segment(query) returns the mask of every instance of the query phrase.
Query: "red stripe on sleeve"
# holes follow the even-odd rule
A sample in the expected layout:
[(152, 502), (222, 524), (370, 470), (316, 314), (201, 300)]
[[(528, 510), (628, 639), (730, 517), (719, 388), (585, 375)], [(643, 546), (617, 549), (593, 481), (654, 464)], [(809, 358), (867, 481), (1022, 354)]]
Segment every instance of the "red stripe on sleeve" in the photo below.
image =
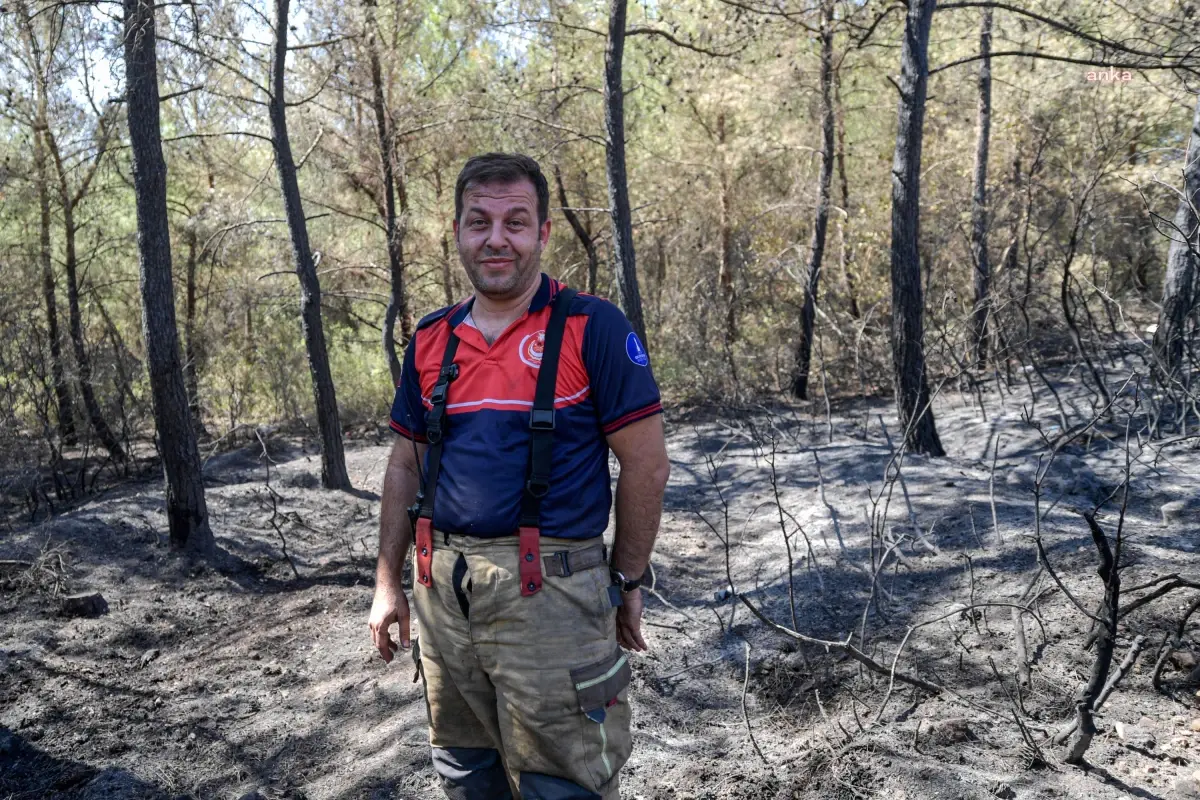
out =
[(610, 434), (632, 423), (655, 414), (664, 411), (660, 402), (656, 402), (643, 408), (627, 414), (603, 427), (604, 434)]
[(423, 443), (428, 440), (423, 436), (415, 435), (406, 428), (393, 420), (389, 420), (390, 426), (395, 432), (407, 438)]

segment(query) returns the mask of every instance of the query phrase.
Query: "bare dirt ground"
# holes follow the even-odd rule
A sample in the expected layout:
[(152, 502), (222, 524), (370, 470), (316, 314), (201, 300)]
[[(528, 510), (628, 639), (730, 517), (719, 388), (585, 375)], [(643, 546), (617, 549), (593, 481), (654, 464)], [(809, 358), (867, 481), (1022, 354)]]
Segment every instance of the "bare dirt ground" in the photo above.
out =
[[(1049, 394), (1022, 389), (981, 395), (944, 394), (935, 405), (947, 458), (905, 457), (900, 480), (883, 480), (899, 433), (889, 404), (849, 404), (825, 418), (823, 409), (675, 413), (668, 418), (673, 471), (654, 565), (658, 583), (646, 616), (651, 652), (634, 658), (635, 752), (622, 777), (625, 798), (1200, 798), (1200, 703), (1188, 681), (1200, 651), (1197, 619), (1165, 659), (1161, 692), (1151, 681), (1159, 646), (1197, 593), (1181, 588), (1130, 614), (1121, 623), (1113, 668), (1141, 633), (1147, 648), (1101, 712), (1085, 768), (1062, 765), (1062, 748), (1042, 741), (1073, 716), (1073, 695), (1087, 679), (1094, 653), (1082, 647), (1091, 623), (1036, 562), (1033, 479), (1060, 416)], [(9, 564), (0, 575), (0, 798), (431, 798), (440, 796), (430, 764), (421, 695), (407, 659), (385, 666), (372, 649), (367, 629), (381, 477), (391, 437), (382, 433), (350, 442), (347, 457), (357, 496), (318, 489), (319, 457), (297, 439), (269, 438), (271, 468), (256, 444), (212, 457), (206, 467), (212, 524), (222, 545), (249, 566), (230, 575), (186, 564), (168, 555), (159, 482), (126, 482), (56, 517), (31, 524), (14, 509), (0, 538), (0, 559), (39, 563), (37, 571)], [(1096, 518), (1110, 536), (1116, 531), (1126, 456), (1123, 419), (1115, 419), (1060, 450), (1043, 483), (1041, 530), (1055, 574), (1083, 607), (1094, 609), (1102, 594), (1096, 549), (1081, 514), (1110, 497)], [(1121, 580), (1128, 589), (1174, 573), (1200, 581), (1200, 510), (1184, 508), (1163, 522), (1164, 503), (1200, 499), (1200, 459), (1189, 441), (1162, 448), (1134, 439)], [(818, 638), (852, 641), (877, 661), (945, 687), (936, 697), (868, 671), (851, 659), (770, 630), (740, 602), (738, 593), (774, 621)], [(110, 610), (97, 618), (62, 616), (54, 582), (62, 592), (100, 591)], [(994, 603), (1028, 603), (1023, 620), (1031, 665), (1030, 685), (1019, 685), (1011, 608)], [(1090, 417), (1080, 385), (1069, 375), (1055, 381), (1073, 425)], [(887, 552), (873, 593), (870, 565)]]

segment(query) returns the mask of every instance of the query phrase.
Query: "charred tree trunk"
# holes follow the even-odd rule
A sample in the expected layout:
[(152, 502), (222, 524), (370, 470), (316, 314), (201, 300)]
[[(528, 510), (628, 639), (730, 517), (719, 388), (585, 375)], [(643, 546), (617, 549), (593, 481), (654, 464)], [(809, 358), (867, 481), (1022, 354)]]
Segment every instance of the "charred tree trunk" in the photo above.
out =
[(554, 174), (559, 200), (565, 217), (585, 251), (588, 261), (588, 290), (590, 294), (595, 294), (595, 285), (599, 262), (598, 255), (593, 236), (576, 212), (570, 208), (559, 164), (554, 164)]
[(852, 245), (848, 232), (850, 207), (846, 161), (845, 126), (845, 114), (840, 92), (840, 69), (834, 71), (834, 93), (837, 142), (836, 162), (839, 176), (843, 217), (839, 227), (841, 242), (840, 252), (842, 272), (845, 278), (848, 297), (848, 310), (852, 318), (859, 319), (861, 314), (858, 302), (856, 280), (853, 273), (854, 254)]
[(904, 428), (906, 446), (914, 451), (936, 456), (945, 455), (936, 428), (927, 381), (923, 342), (923, 293), (921, 279), (919, 215), (921, 154), (928, 74), (927, 51), (935, 0), (909, 0), (902, 46), (898, 127), (892, 174), (892, 238), (891, 247), (892, 343), (896, 393), (900, 423)]
[(972, 318), (972, 340), (974, 360), (981, 367), (986, 365), (990, 308), (990, 286), (991, 274), (988, 251), (988, 215), (987, 186), (991, 112), (991, 78), (990, 59), (992, 20), (992, 8), (984, 8), (982, 17), (980, 39), (981, 60), (978, 81), (978, 108), (977, 141), (974, 170), (974, 187), (972, 205), (972, 229), (971, 244), (974, 269), (974, 302)]
[(393, 133), (386, 105), (377, 37), (378, 31), (375, 15), (376, 0), (366, 0), (368, 33), (367, 40), (372, 87), (372, 104), (377, 130), (382, 179), (383, 208), (389, 261), (390, 293), (383, 328), (383, 345), (394, 385), (400, 383), (401, 363), (397, 353), (394, 330), (398, 318), (400, 322), (402, 339), (406, 342), (412, 333), (412, 322), (407, 302), (405, 279), (404, 240), (406, 233), (404, 221), (398, 219), (396, 207), (396, 183)]
[(153, 0), (124, 0), (124, 53), (126, 72), (126, 92), (137, 218), (143, 325), (156, 428), (166, 483), (166, 504), (171, 548), (206, 555), (217, 550), (208, 519), (199, 454), (193, 430), (189, 424), (188, 401), (180, 358), (172, 282), (170, 240), (167, 212), (166, 167), (161, 148), (154, 12)]
[(833, 71), (833, 0), (822, 0), (821, 37), (822, 44), (820, 73), (821, 95), (822, 154), (814, 225), (811, 240), (804, 301), (801, 311), (801, 328), (796, 354), (792, 393), (799, 399), (807, 401), (815, 312), (824, 253), (829, 213), (831, 184), (834, 165), (835, 133), (832, 93)]
[(1196, 303), (1195, 277), (1197, 258), (1196, 234), (1200, 223), (1197, 218), (1197, 209), (1200, 205), (1200, 95), (1198, 95), (1184, 168), (1184, 190), (1175, 216), (1164, 279), (1162, 305), (1153, 343), (1155, 352), (1168, 382), (1174, 379), (1183, 365), (1188, 322)]
[(615, 266), (615, 280), (619, 304), (645, 347), (650, 347), (646, 337), (636, 266), (625, 155), (624, 102), (622, 66), (626, 19), (627, 0), (609, 0), (609, 19), (608, 38), (605, 56), (605, 89), (606, 163), (609, 201), (613, 232), (612, 243)]
[(317, 423), (322, 442), (322, 485), (327, 488), (349, 490), (351, 486), (345, 464), (339, 415), (322, 324), (320, 286), (311, 249), (286, 122), (285, 74), (289, 5), (289, 0), (275, 0), (275, 16), (271, 92), (268, 108), (277, 170), (301, 293), (301, 318), (313, 388)]

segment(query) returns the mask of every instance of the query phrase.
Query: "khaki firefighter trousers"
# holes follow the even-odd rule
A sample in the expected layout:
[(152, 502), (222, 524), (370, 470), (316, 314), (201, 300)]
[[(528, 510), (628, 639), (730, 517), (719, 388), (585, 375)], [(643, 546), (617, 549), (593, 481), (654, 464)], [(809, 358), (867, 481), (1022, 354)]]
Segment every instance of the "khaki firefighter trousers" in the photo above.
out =
[[(632, 749), (627, 688), (631, 676), (627, 655), (618, 647), (608, 568), (603, 562), (566, 576), (549, 574), (542, 559), (543, 587), (532, 596), (521, 596), (517, 536), (484, 539), (433, 532), (432, 586), (414, 585), (414, 606), (419, 625), (419, 666), (423, 677), (435, 766), (448, 796), (457, 800), (500, 800), (514, 793), (523, 800), (620, 799), (618, 773)], [(541, 555), (567, 561), (559, 555), (598, 546), (601, 539), (575, 540), (541, 537)]]

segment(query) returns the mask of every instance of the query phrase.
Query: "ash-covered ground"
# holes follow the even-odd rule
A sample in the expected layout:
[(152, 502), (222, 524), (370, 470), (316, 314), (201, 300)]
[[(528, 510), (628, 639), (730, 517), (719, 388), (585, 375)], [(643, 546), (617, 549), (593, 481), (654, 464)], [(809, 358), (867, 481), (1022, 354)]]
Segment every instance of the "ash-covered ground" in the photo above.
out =
[[(1178, 623), (1200, 591), (1181, 585), (1121, 619), (1112, 670), (1142, 635), (1145, 648), (1097, 716), (1098, 732), (1081, 767), (1062, 764), (1063, 748), (1046, 740), (1074, 716), (1074, 696), (1087, 680), (1096, 652), (1084, 646), (1093, 622), (1075, 605), (1094, 612), (1103, 594), (1098, 552), (1083, 514), (1089, 511), (1112, 541), (1119, 527), (1126, 604), (1161, 587), (1171, 574), (1200, 585), (1200, 458), (1195, 439), (1163, 443), (1125, 434), (1125, 417), (1114, 412), (1059, 449), (1047, 468), (1050, 445), (1091, 417), (1085, 389), (1066, 375), (1056, 380), (1065, 415), (1044, 390), (1033, 401), (1027, 388), (940, 396), (935, 408), (947, 457), (895, 456), (900, 437), (891, 404), (855, 402), (838, 408), (697, 410), (667, 416), (673, 470), (654, 565), (657, 582), (645, 619), (651, 650), (634, 661), (635, 752), (622, 777), (625, 798), (1200, 798), (1199, 614), (1175, 641)], [(319, 457), (298, 438), (269, 437), (267, 459), (258, 443), (214, 455), (207, 461), (208, 502), (217, 539), (245, 568), (227, 573), (179, 561), (168, 553), (159, 481), (128, 481), (50, 519), (32, 522), (13, 511), (0, 543), (0, 798), (439, 798), (426, 742), (426, 714), (410, 660), (382, 664), (367, 633), (382, 471), (392, 440), (381, 431), (348, 442), (347, 459), (357, 496), (318, 488)], [(63, 615), (61, 594), (101, 592), (109, 610), (96, 618)], [(890, 674), (876, 674), (839, 648), (805, 642), (754, 617), (748, 604), (779, 626), (813, 639), (850, 644)], [(1038, 564), (1034, 489), (1041, 465), (1040, 533), (1053, 575)], [(1013, 617), (1020, 617), (1027, 642), (1029, 681), (1020, 678)], [(892, 670), (938, 686), (936, 695), (891, 678)], [(1120, 520), (1128, 461), (1128, 504)]]

